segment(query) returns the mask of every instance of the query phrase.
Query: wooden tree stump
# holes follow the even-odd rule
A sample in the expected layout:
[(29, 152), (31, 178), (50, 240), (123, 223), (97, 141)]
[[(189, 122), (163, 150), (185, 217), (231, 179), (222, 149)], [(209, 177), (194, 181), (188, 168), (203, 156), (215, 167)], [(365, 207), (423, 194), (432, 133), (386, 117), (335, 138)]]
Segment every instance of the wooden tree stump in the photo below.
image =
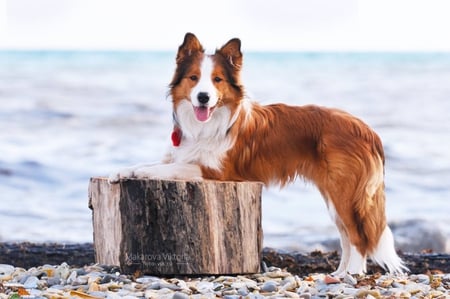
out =
[(262, 245), (261, 206), (261, 184), (256, 182), (182, 181), (150, 180), (127, 180), (112, 185), (104, 178), (91, 178), (89, 189), (89, 204), (93, 212), (94, 244), (96, 262), (102, 264), (119, 265), (124, 273), (134, 273), (138, 271), (149, 274), (158, 275), (241, 274), (258, 272), (260, 268)]

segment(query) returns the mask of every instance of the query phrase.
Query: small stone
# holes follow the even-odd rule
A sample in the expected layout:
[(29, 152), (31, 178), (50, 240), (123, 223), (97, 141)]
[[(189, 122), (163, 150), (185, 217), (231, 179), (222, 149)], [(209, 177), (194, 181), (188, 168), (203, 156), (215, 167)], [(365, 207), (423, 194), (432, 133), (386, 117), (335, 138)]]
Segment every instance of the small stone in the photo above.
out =
[(238, 293), (236, 289), (230, 288), (228, 288), (222, 291), (222, 295), (238, 295)]
[(248, 295), (249, 293), (249, 291), (246, 286), (244, 286), (240, 288), (237, 291), (237, 292), (240, 296), (244, 296), (244, 297)]
[(34, 276), (30, 276), (24, 283), (24, 288), (29, 289), (33, 289), (38, 287), (39, 280), (38, 278)]
[(284, 278), (290, 276), (291, 274), (287, 272), (284, 272), (280, 270), (278, 270), (274, 271), (265, 273), (265, 277), (266, 276), (270, 278)]
[(173, 295), (172, 299), (189, 299), (189, 296), (186, 294), (182, 292), (175, 292)]
[(226, 295), (222, 298), (227, 299), (238, 299), (242, 297), (239, 295)]
[(334, 284), (341, 283), (341, 280), (338, 278), (328, 275), (326, 275), (324, 279), (324, 283), (327, 284)]
[(88, 291), (91, 292), (97, 292), (101, 289), (100, 288), (98, 284), (94, 282), (95, 283), (91, 283), (89, 286)]
[(379, 291), (377, 290), (372, 290), (360, 289), (355, 295), (356, 297), (361, 298), (368, 298), (368, 296), (373, 296), (370, 298), (381, 298), (381, 295)]
[[(90, 296), (89, 299), (99, 298), (97, 299), (99, 299), (107, 297), (105, 296), (107, 295), (102, 292), (98, 291), (89, 291), (88, 297), (89, 296)], [(86, 299), (88, 299), (87, 297)]]
[(76, 271), (77, 275), (78, 276), (87, 275), (88, 273), (85, 269), (79, 268), (75, 269), (72, 270), (75, 271)]
[(159, 283), (159, 285), (161, 289), (165, 288), (175, 291), (177, 291), (181, 289), (180, 287), (172, 283), (166, 281), (162, 279), (161, 279)]
[(43, 293), (44, 297), (45, 295), (49, 295), (45, 297), (50, 298), (54, 298), (58, 296), (62, 296), (64, 295), (64, 291), (60, 289), (51, 287), (53, 288), (47, 288)]
[[(11, 275), (11, 280), (13, 277), (15, 281), (21, 281), (23, 277), (28, 276), (26, 277), (30, 276), (30, 275), (27, 270), (26, 270), (22, 268), (16, 267), (14, 271)], [(0, 280), (1, 282), (1, 278)]]
[(418, 282), (421, 283), (425, 284), (429, 284), (430, 282), (430, 277), (428, 275), (422, 274), (418, 274), (416, 277)]
[(355, 285), (357, 284), (357, 280), (351, 275), (350, 274), (346, 274), (343, 278), (343, 282), (351, 285)]
[(303, 294), (299, 294), (299, 298), (307, 299), (311, 299), (311, 294), (309, 293), (301, 293)]
[(140, 277), (136, 279), (136, 282), (143, 284), (146, 284), (158, 281), (161, 279), (153, 276), (142, 276), (144, 277)]
[(298, 285), (297, 292), (298, 294), (302, 294), (308, 292), (309, 292), (309, 284), (305, 281), (298, 281)]
[(68, 277), (67, 280), (67, 284), (73, 284), (76, 280), (77, 276), (77, 272), (76, 271), (72, 271)]
[(51, 287), (55, 285), (59, 285), (61, 283), (61, 279), (57, 277), (49, 277), (47, 280), (47, 284), (50, 288)]
[(147, 289), (152, 290), (157, 290), (161, 289), (160, 284), (160, 282), (158, 281), (153, 281), (155, 282), (151, 282), (147, 284), (145, 285), (147, 285)]
[(114, 275), (108, 274), (104, 276), (102, 277), (104, 278), (101, 278), (99, 283), (102, 284), (108, 283), (112, 281), (114, 281), (118, 278)]
[(429, 292), (431, 288), (429, 285), (420, 284), (412, 282), (405, 286), (405, 290), (409, 292), (410, 294), (414, 295), (421, 292)]
[(331, 294), (336, 295), (342, 294), (343, 291), (346, 285), (346, 284), (341, 283), (339, 284), (333, 284), (327, 285), (327, 292)]
[(18, 279), (16, 278), (15, 280), (19, 282), (20, 284), (24, 284), (31, 275), (27, 273), (28, 274), (25, 274)]
[(61, 265), (57, 267), (55, 271), (54, 276), (57, 277), (64, 279), (66, 279), (69, 277), (70, 273), (70, 269), (67, 263), (62, 263)]
[(400, 289), (404, 287), (404, 284), (400, 283), (396, 281), (394, 281), (391, 286), (394, 288), (398, 288)]
[(213, 290), (214, 292), (221, 291), (223, 288), (224, 290), (225, 285), (221, 283), (214, 282)]
[(437, 298), (441, 297), (444, 293), (443, 291), (435, 290), (431, 290), (429, 293), (430, 296), (431, 294), (431, 298)]
[(386, 279), (384, 280), (379, 282), (378, 285), (383, 288), (387, 288), (391, 286), (394, 281), (393, 279)]
[(231, 285), (232, 288), (238, 289), (245, 286), (245, 283), (241, 281), (236, 281), (238, 282), (233, 282)]
[(55, 285), (54, 285), (48, 288), (47, 290), (59, 290), (63, 291), (63, 290), (67, 289), (67, 287), (63, 285), (59, 284)]
[(358, 292), (358, 289), (356, 288), (345, 287), (342, 289), (343, 293), (343, 294), (353, 296)]
[(15, 268), (14, 266), (7, 264), (0, 264), (0, 280), (8, 280), (11, 278), (11, 274), (14, 272)]
[(238, 277), (245, 285), (248, 289), (252, 291), (255, 290), (259, 290), (258, 286), (256, 281), (243, 276), (238, 276)]
[(43, 275), (49, 277), (53, 277), (55, 273), (55, 267), (47, 264), (46, 264), (39, 268), (43, 273)]
[(283, 291), (282, 293), (285, 297), (290, 298), (300, 298), (300, 297), (297, 293), (288, 291)]
[(97, 280), (91, 280), (89, 276), (85, 275), (81, 275), (83, 276), (78, 276), (74, 282), (73, 281), (72, 285), (81, 285), (93, 283), (95, 282), (96, 284)]
[(298, 285), (296, 280), (295, 278), (291, 276), (292, 277), (287, 277), (286, 279), (281, 282), (282, 287), (281, 288), (282, 291), (295, 291)]
[(204, 294), (205, 293), (212, 292), (214, 287), (214, 284), (211, 282), (206, 281), (202, 281), (197, 284), (197, 289), (200, 293)]
[(181, 291), (186, 291), (190, 292), (190, 291), (185, 281), (184, 280), (180, 280), (176, 279), (171, 282), (178, 286)]
[[(30, 297), (33, 298), (40, 298), (42, 293), (42, 291), (38, 289), (31, 289), (27, 290), (28, 292)], [(22, 296), (22, 298), (24, 297), (26, 296)]]
[(264, 292), (275, 292), (277, 289), (277, 283), (273, 281), (266, 281), (261, 287), (261, 291)]

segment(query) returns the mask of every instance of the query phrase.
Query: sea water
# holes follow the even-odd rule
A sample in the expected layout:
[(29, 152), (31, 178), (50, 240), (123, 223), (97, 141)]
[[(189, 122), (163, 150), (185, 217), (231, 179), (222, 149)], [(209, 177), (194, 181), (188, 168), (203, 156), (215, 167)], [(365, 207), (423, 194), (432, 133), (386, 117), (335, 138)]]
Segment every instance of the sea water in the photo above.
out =
[[(88, 207), (87, 189), (90, 177), (106, 175), (124, 166), (161, 159), (170, 142), (172, 124), (171, 103), (167, 95), (168, 88), (175, 66), (175, 52), (2, 51), (0, 55), (0, 241), (23, 241), (92, 242), (91, 212)], [(433, 53), (246, 53), (242, 77), (248, 97), (264, 104), (282, 102), (293, 105), (315, 104), (343, 109), (357, 116), (373, 127), (383, 140), (386, 157), (387, 218), (391, 224), (409, 220), (430, 222), (450, 240), (450, 54)], [(264, 245), (279, 248), (310, 249), (324, 240), (337, 238), (338, 234), (327, 213), (325, 204), (313, 185), (300, 180), (282, 191), (277, 186), (263, 190), (263, 217)]]

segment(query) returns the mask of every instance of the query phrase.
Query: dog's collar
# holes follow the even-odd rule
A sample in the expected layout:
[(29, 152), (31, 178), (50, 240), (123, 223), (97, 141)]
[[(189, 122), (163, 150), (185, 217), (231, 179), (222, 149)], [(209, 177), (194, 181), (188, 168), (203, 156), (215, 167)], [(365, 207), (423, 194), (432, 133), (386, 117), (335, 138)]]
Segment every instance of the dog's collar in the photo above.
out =
[(182, 137), (182, 131), (179, 126), (174, 126), (174, 127), (173, 131), (171, 135), (171, 139), (173, 144), (173, 146), (178, 147), (180, 145)]
[(180, 145), (182, 137), (182, 131), (178, 120), (175, 112), (172, 113), (173, 118), (173, 122), (174, 126), (173, 131), (171, 135), (171, 138), (173, 146), (177, 147)]

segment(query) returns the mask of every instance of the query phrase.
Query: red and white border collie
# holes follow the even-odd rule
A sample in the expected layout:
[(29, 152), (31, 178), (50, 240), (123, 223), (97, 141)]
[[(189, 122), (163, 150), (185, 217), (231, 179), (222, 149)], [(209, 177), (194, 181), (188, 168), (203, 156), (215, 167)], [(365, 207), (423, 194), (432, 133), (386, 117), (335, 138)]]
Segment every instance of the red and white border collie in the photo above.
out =
[(400, 273), (407, 270), (396, 253), (392, 233), (386, 223), (384, 181), (384, 155), (381, 141), (375, 132), (359, 119), (343, 111), (315, 106), (289, 106), (281, 104), (262, 106), (245, 98), (240, 76), (243, 58), (240, 39), (232, 39), (211, 55), (207, 55), (195, 35), (187, 33), (176, 57), (176, 70), (170, 85), (170, 93), (173, 103), (174, 130), (172, 136), (173, 144), (163, 163), (140, 165), (124, 169), (110, 176), (110, 182), (115, 183), (122, 179), (137, 178), (180, 179), (197, 180), (206, 179), (228, 181), (261, 181), (267, 185), (274, 184), (285, 185), (300, 177), (313, 182), (318, 188), (325, 199), (329, 212), (341, 235), (342, 257), (335, 275), (342, 276), (347, 273), (360, 274), (366, 271), (366, 258), (369, 257), (391, 273)]

